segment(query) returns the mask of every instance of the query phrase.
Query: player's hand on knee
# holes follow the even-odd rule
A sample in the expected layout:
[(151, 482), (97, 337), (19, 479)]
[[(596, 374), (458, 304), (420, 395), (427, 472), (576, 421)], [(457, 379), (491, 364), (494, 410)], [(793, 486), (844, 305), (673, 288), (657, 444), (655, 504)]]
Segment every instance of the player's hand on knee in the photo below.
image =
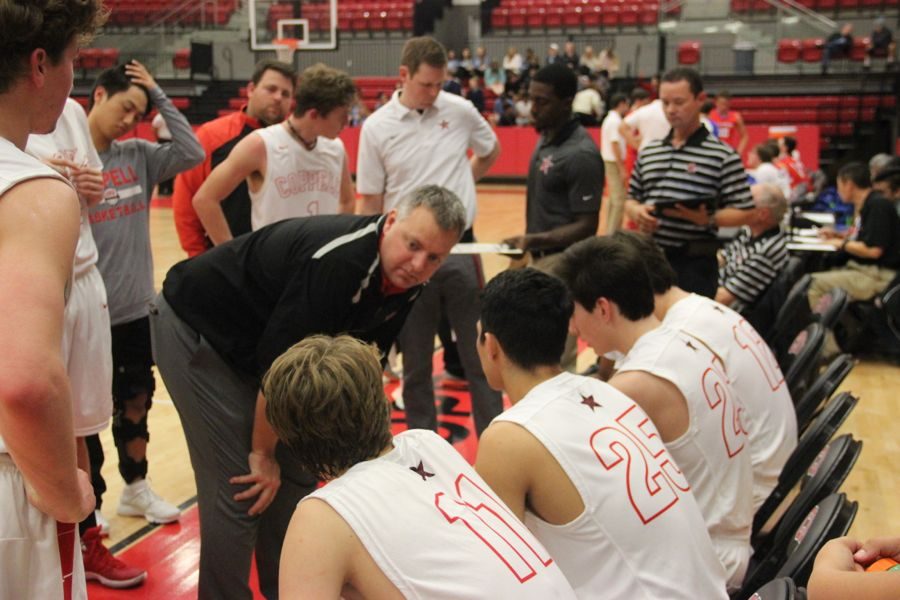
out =
[(859, 550), (855, 552), (854, 559), (859, 563), (863, 565), (868, 565), (878, 559), (883, 558), (889, 558), (894, 560), (900, 562), (900, 537), (892, 538), (876, 538), (866, 541)]
[(858, 564), (853, 555), (862, 549), (862, 544), (858, 541), (848, 537), (840, 537), (830, 541), (822, 547), (815, 560), (815, 568), (822, 570), (852, 572), (860, 572), (864, 568)]
[(232, 477), (229, 482), (236, 485), (249, 484), (249, 488), (234, 495), (234, 500), (241, 501), (258, 498), (248, 511), (249, 515), (254, 516), (263, 512), (273, 501), (281, 484), (280, 475), (280, 467), (274, 456), (254, 451), (249, 454), (248, 461), (250, 469), (250, 474)]

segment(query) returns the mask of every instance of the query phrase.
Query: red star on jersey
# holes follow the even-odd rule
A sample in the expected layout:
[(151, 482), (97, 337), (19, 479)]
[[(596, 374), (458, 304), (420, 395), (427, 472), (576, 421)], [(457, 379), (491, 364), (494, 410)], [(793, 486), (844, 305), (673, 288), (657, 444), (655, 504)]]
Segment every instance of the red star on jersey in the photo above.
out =
[(446, 130), (449, 126), (449, 122), (446, 120), (442, 120), (440, 124), (440, 126), (441, 128)]
[(592, 395), (586, 396), (582, 395), (582, 399), (581, 404), (582, 404), (590, 408), (594, 413), (594, 409), (602, 406), (594, 400)]
[(553, 166), (552, 155), (543, 158), (539, 169), (545, 175), (547, 175), (549, 171)]
[(420, 461), (416, 467), (409, 467), (409, 469), (418, 475), (422, 477), (423, 481), (426, 481), (428, 477), (433, 477), (435, 473), (430, 473), (425, 470), (424, 466), (422, 461)]

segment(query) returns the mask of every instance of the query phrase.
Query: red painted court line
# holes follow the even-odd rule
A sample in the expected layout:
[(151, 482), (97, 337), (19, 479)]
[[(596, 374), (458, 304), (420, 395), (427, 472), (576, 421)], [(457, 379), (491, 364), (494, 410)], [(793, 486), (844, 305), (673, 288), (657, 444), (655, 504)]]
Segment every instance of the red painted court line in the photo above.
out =
[[(117, 555), (121, 559), (130, 565), (148, 570), (148, 578), (141, 587), (128, 590), (113, 590), (92, 582), (88, 584), (89, 600), (194, 600), (197, 596), (198, 571), (200, 546), (198, 510), (195, 505), (184, 510), (181, 519), (178, 523), (155, 528), (151, 532)], [(438, 433), (450, 440), (466, 460), (474, 464), (477, 448), (477, 440), (471, 418), (471, 402), (468, 390), (435, 388), (435, 394), (438, 405)], [(394, 406), (392, 413), (392, 430), (395, 435), (406, 429), (403, 412)], [(264, 599), (258, 590), (255, 563), (251, 569), (250, 584), (255, 599)], [(443, 371), (442, 351), (437, 351), (434, 358), (434, 371), (437, 375)], [(385, 384), (385, 391), (389, 400), (399, 386), (398, 382)]]

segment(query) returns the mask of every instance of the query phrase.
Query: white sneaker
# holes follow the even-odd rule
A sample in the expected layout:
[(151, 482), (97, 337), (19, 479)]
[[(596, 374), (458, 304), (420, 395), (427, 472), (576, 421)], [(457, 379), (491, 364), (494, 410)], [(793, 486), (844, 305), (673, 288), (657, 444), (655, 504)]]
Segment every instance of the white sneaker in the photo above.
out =
[(99, 509), (94, 511), (95, 516), (96, 524), (99, 528), (101, 538), (102, 537), (109, 537), (110, 525), (107, 519), (103, 515)]
[(123, 516), (142, 517), (151, 523), (160, 524), (170, 523), (178, 520), (180, 516), (180, 510), (175, 506), (159, 497), (150, 487), (148, 480), (142, 479), (129, 484), (124, 487), (117, 510), (118, 514)]

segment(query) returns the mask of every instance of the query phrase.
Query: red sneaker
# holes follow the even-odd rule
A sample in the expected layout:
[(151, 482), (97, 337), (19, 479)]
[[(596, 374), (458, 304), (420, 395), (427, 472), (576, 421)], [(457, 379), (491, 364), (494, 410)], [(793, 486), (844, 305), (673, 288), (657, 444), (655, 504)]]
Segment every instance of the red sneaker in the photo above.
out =
[(147, 575), (146, 571), (129, 566), (114, 556), (103, 544), (101, 540), (100, 527), (94, 527), (87, 530), (82, 537), (81, 541), (85, 575), (88, 581), (94, 580), (107, 587), (114, 588), (125, 588), (137, 586), (143, 583)]

